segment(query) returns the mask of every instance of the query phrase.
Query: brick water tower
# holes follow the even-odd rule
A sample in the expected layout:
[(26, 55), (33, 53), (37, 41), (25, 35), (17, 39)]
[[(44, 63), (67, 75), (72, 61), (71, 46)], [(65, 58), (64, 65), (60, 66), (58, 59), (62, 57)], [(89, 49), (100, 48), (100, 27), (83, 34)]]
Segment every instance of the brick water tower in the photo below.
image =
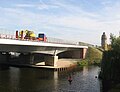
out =
[(101, 37), (101, 46), (103, 50), (107, 50), (107, 37), (105, 33), (104, 31)]

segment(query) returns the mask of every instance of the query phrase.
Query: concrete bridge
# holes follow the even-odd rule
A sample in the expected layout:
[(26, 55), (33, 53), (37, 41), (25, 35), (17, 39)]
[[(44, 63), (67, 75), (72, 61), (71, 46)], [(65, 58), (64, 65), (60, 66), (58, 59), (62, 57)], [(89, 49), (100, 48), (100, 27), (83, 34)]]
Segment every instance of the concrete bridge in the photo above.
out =
[[(58, 59), (63, 58), (82, 59), (84, 59), (86, 54), (87, 48), (89, 47), (85, 46), (81, 46), (74, 44), (75, 45), (66, 44), (56, 43), (44, 42), (40, 42), (29, 40), (31, 41), (22, 40), (12, 39), (0, 38), (0, 57), (1, 63), (8, 63), (25, 64), (33, 64), (33, 65), (40, 62), (45, 61), (45, 65), (56, 66), (56, 61), (57, 63)], [(20, 55), (15, 57), (12, 57), (11, 52), (15, 52), (20, 53)]]

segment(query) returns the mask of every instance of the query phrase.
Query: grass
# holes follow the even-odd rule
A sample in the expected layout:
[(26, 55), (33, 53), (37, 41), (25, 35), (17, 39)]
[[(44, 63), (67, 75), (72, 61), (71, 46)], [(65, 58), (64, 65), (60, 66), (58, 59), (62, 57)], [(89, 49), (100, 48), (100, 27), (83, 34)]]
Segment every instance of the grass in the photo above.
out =
[(93, 65), (93, 64), (96, 65), (100, 66), (101, 61), (102, 57), (102, 51), (99, 50), (94, 47), (89, 47), (86, 55), (86, 59), (82, 60), (79, 61), (78, 64), (80, 66)]
[(102, 58), (102, 52), (94, 47), (89, 47), (87, 52), (86, 59), (90, 61), (88, 62), (91, 64), (97, 63), (101, 63), (100, 62)]

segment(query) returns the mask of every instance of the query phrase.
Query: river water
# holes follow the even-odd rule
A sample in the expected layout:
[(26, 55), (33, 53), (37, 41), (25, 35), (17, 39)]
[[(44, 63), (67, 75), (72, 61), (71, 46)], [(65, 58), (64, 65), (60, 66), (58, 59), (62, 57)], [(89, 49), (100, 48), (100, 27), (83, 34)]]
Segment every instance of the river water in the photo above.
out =
[[(95, 66), (88, 66), (90, 67), (77, 68), (64, 71), (55, 71), (43, 69), (31, 68), (24, 68), (10, 67), (6, 69), (0, 69), (0, 92), (100, 92), (100, 84), (101, 84), (98, 78), (94, 77), (97, 76), (98, 76), (99, 67)], [(71, 76), (72, 82), (70, 83), (69, 84), (68, 77)]]

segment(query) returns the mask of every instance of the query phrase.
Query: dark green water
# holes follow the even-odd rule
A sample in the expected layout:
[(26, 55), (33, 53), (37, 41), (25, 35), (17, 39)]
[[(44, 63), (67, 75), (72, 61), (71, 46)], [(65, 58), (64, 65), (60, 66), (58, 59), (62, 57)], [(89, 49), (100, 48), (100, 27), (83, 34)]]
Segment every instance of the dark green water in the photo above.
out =
[[(7, 69), (1, 69), (0, 72), (0, 92), (100, 92), (100, 82), (98, 78), (95, 78), (96, 75), (98, 75), (99, 67), (95, 66), (91, 66), (89, 67), (77, 68), (72, 70), (66, 71), (58, 71), (60, 72), (48, 70), (43, 69), (29, 68), (22, 68), (10, 67)], [(70, 74), (72, 78), (72, 82), (71, 85), (68, 81), (68, 75)]]

